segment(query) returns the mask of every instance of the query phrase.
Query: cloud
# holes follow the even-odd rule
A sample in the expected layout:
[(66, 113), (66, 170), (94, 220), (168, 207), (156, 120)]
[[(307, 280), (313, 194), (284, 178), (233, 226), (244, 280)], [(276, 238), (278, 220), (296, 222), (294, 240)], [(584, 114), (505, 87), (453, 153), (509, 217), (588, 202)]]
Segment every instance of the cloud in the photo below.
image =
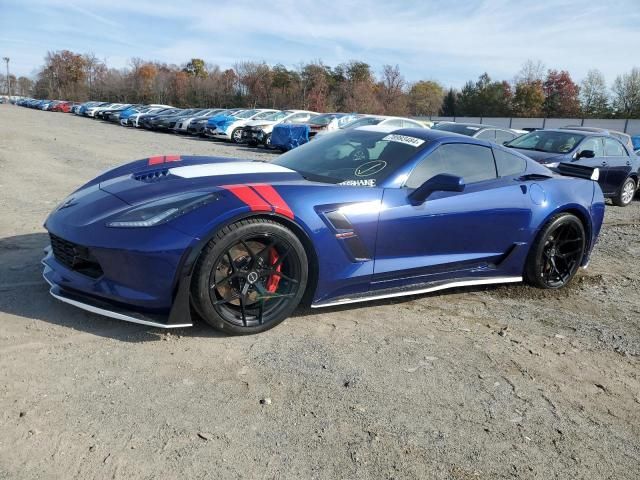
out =
[[(11, 38), (29, 39), (47, 32), (51, 43), (78, 51), (92, 50), (99, 56), (122, 57), (128, 55), (180, 64), (195, 56), (228, 68), (236, 61), (253, 59), (288, 65), (319, 58), (331, 66), (349, 59), (363, 59), (379, 70), (384, 63), (398, 64), (408, 79), (433, 78), (456, 87), (486, 71), (494, 78), (512, 78), (526, 59), (541, 59), (548, 67), (568, 69), (578, 80), (594, 67), (602, 70), (610, 81), (633, 66), (632, 46), (640, 45), (640, 11), (635, 0), (614, 0), (604, 3), (579, 0), (560, 0), (541, 2), (515, 2), (504, 0), (454, 1), (445, 3), (435, 0), (388, 0), (383, 3), (376, 0), (273, 0), (267, 3), (244, 0), (210, 2), (202, 0), (176, 2), (97, 0), (80, 5), (62, 0), (34, 0), (29, 3), (31, 11), (45, 11), (47, 15), (60, 18), (66, 27), (40, 25), (37, 17), (31, 20), (32, 29), (9, 27)], [(26, 10), (21, 0), (2, 0), (13, 4), (11, 11)], [(80, 27), (86, 36), (78, 34)]]

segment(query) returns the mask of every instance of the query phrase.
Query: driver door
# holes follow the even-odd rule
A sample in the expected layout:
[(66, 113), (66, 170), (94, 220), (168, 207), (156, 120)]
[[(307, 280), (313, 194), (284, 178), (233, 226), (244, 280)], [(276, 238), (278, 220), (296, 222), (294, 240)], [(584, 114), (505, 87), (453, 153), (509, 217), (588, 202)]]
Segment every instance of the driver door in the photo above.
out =
[[(372, 286), (372, 290), (404, 287), (412, 285), (456, 279), (490, 276), (522, 276), (522, 271), (504, 271), (500, 263), (524, 243), (531, 213), (528, 192), (515, 178), (521, 174), (517, 172), (498, 178), (495, 160), (490, 147), (473, 144), (452, 143), (441, 145), (422, 160), (409, 177), (404, 188), (388, 188), (383, 193), (384, 209), (380, 212)], [(434, 192), (421, 205), (412, 205), (408, 198), (409, 193), (430, 178), (442, 172), (462, 177), (466, 185), (462, 192)]]

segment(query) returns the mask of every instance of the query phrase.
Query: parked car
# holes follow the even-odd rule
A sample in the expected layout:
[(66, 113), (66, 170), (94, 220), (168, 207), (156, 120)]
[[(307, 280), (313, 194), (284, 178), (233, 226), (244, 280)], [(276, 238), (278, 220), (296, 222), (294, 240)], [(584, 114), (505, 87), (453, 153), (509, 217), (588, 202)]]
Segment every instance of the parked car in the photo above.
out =
[(317, 133), (322, 132), (337, 130), (342, 126), (360, 117), (360, 115), (353, 113), (324, 113), (311, 118), (309, 121), (305, 122), (309, 127), (309, 138), (314, 137)]
[(578, 167), (597, 167), (599, 171), (599, 183), (605, 196), (612, 199), (613, 203), (618, 206), (627, 206), (633, 199), (637, 189), (640, 176), (640, 158), (630, 152), (620, 140), (608, 134), (599, 131), (573, 130), (564, 128), (558, 129), (538, 130), (512, 140), (507, 146), (528, 156), (534, 160), (551, 168), (555, 168), (564, 163)]
[[(382, 127), (405, 128), (429, 128), (419, 121), (401, 117), (386, 116), (378, 115), (363, 115), (351, 121), (343, 124), (338, 129), (346, 129), (377, 125)], [(326, 130), (317, 133), (314, 138), (331, 133)]]
[(175, 124), (171, 127), (174, 133), (187, 133), (190, 125), (192, 121), (202, 120), (203, 119), (207, 120), (211, 117), (223, 111), (225, 109), (204, 109), (196, 114), (185, 116), (180, 117), (176, 119)]
[(110, 108), (106, 109), (98, 110), (95, 115), (96, 118), (108, 121), (110, 120), (110, 117), (114, 115), (119, 116), (119, 114), (129, 108), (134, 106), (131, 104), (122, 104), (115, 107)]
[(218, 115), (209, 119), (204, 132), (206, 136), (214, 139), (231, 141), (234, 143), (242, 143), (242, 131), (247, 122), (253, 120), (258, 120), (263, 119), (278, 111), (273, 109), (247, 109), (239, 112), (233, 115)]
[(575, 131), (598, 132), (611, 135), (616, 138), (624, 144), (628, 151), (633, 151), (634, 149), (633, 143), (631, 139), (631, 136), (625, 133), (613, 130), (601, 128), (592, 127), (576, 126), (567, 126), (561, 128)]
[(640, 155), (640, 136), (634, 136), (632, 137), (631, 137), (634, 150), (637, 155)]
[(137, 127), (140, 128), (151, 129), (151, 122), (159, 117), (164, 116), (174, 115), (183, 110), (179, 108), (168, 108), (155, 112), (151, 112), (140, 115), (137, 120)]
[(469, 136), (475, 138), (491, 141), (498, 144), (503, 144), (514, 139), (522, 135), (516, 131), (484, 124), (445, 122), (440, 122), (431, 128), (442, 131), (451, 132)]
[[(604, 199), (598, 184), (590, 179), (561, 177), (516, 151), (482, 140), (429, 129), (390, 129), (368, 127), (345, 130), (293, 150), (270, 163), (205, 157), (158, 156), (132, 162), (102, 174), (72, 193), (45, 220), (51, 244), (42, 263), (52, 296), (71, 305), (114, 318), (164, 328), (192, 326), (191, 308), (211, 326), (233, 335), (266, 331), (286, 319), (305, 297), (316, 308), (438, 291), (443, 289), (526, 281), (539, 288), (556, 289), (567, 285), (580, 267), (586, 267), (604, 218)], [(368, 151), (359, 161), (352, 161), (354, 151)]]
[(311, 118), (318, 115), (316, 112), (301, 110), (286, 110), (276, 112), (261, 119), (254, 120), (247, 122), (242, 132), (242, 141), (246, 143), (251, 147), (255, 147), (261, 144), (265, 146), (270, 146), (271, 135), (274, 127), (279, 124), (294, 123), (298, 123), (307, 121)]

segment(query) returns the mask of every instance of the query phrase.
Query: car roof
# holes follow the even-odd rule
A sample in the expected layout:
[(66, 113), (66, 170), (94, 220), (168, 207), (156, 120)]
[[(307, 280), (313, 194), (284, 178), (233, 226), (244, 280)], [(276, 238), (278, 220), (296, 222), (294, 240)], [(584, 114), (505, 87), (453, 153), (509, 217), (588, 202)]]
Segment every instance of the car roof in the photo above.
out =
[[(588, 134), (598, 136), (610, 136), (607, 130), (596, 131), (576, 129), (567, 127), (560, 127), (562, 128), (548, 129), (539, 129), (534, 132), (547, 131), (562, 133), (574, 133), (583, 135)], [(534, 133), (533, 131), (529, 133)]]

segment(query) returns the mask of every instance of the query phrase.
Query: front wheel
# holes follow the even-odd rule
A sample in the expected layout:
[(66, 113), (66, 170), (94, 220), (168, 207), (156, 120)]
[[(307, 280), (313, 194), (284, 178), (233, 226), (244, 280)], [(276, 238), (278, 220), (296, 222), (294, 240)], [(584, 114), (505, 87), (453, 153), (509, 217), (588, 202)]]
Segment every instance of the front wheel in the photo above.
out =
[(238, 128), (234, 129), (231, 135), (231, 139), (233, 143), (238, 144), (242, 143), (242, 128)]
[(206, 322), (219, 330), (237, 335), (258, 333), (273, 328), (289, 316), (298, 306), (305, 291), (308, 275), (308, 263), (306, 253), (299, 239), (287, 228), (279, 223), (263, 219), (247, 219), (233, 224), (220, 230), (204, 249), (197, 263), (192, 288), (192, 298), (196, 309)]
[(525, 267), (525, 277), (528, 282), (540, 288), (551, 289), (561, 288), (570, 282), (575, 275), (581, 263), (585, 253), (586, 243), (585, 229), (582, 223), (574, 214), (562, 213), (551, 218), (543, 228), (534, 242), (529, 253)]
[(627, 178), (621, 187), (618, 193), (612, 199), (613, 203), (617, 206), (625, 207), (630, 204), (634, 197), (636, 192), (636, 184), (633, 178)]

